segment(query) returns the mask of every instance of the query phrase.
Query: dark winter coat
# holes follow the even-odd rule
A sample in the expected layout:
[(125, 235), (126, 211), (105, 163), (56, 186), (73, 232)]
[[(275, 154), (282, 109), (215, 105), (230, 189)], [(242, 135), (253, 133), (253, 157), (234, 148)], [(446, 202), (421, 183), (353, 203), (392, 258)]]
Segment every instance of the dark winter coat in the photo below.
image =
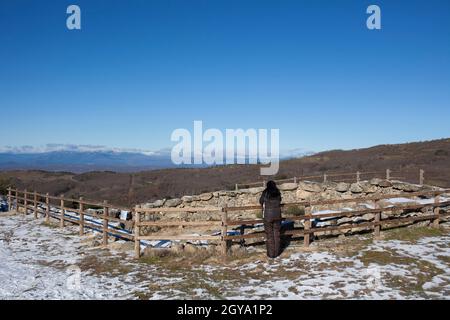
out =
[(271, 193), (266, 189), (262, 194), (259, 201), (263, 208), (263, 217), (266, 222), (271, 222), (276, 221), (281, 219), (281, 195), (279, 192)]

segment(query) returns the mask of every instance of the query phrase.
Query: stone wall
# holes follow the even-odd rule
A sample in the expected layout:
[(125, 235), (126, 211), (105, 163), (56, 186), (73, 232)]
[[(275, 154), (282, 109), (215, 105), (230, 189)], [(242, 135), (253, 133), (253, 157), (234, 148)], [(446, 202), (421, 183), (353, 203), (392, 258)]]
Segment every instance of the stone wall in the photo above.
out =
[[(380, 196), (390, 194), (394, 195), (429, 190), (439, 190), (440, 188), (429, 186), (422, 186), (396, 181), (390, 181), (379, 179), (374, 179), (357, 183), (336, 183), (332, 182), (322, 183), (303, 181), (296, 183), (287, 183), (279, 185), (284, 203), (307, 201), (320, 201), (334, 199), (341, 199), (364, 198), (372, 196)], [(191, 196), (187, 196), (177, 199), (165, 199), (141, 205), (147, 208), (222, 207), (226, 205), (231, 206), (256, 206), (264, 188), (260, 187), (233, 191), (220, 191)], [(362, 223), (375, 221), (375, 214), (368, 213), (349, 217), (338, 217), (320, 218), (320, 213), (311, 226), (319, 229), (323, 227), (334, 226), (344, 227), (349, 226), (345, 231), (345, 235), (349, 235), (362, 232), (373, 232), (372, 227), (364, 227)], [(143, 220), (221, 221), (221, 214), (217, 212), (185, 213), (162, 213), (146, 214)], [(220, 232), (217, 227), (182, 227), (176, 228), (142, 227), (142, 234), (201, 234), (205, 235)], [(401, 218), (416, 217), (433, 214), (429, 207), (418, 209), (409, 209), (387, 210), (382, 212), (382, 219), (387, 220)], [(323, 210), (332, 210), (345, 211), (369, 209), (373, 208), (373, 203), (360, 201), (322, 206), (316, 206), (312, 208), (313, 213)], [(261, 217), (261, 209), (250, 211), (234, 211), (228, 215), (230, 220), (250, 220)], [(400, 200), (401, 205), (416, 204), (419, 199), (394, 199), (379, 200), (379, 206), (385, 207), (400, 205), (396, 201)], [(334, 236), (341, 234), (339, 230), (330, 230), (314, 233), (315, 238)], [(407, 222), (402, 226), (429, 226), (431, 221), (419, 221)], [(296, 221), (287, 224), (284, 228), (302, 229), (304, 226), (302, 221)], [(301, 214), (305, 212), (292, 212), (288, 209), (282, 214), (286, 217)], [(262, 226), (254, 226), (251, 230), (247, 230), (246, 233), (263, 231)], [(441, 213), (450, 213), (450, 206), (440, 208)], [(444, 194), (441, 201), (450, 201), (450, 194)], [(256, 242), (260, 240), (251, 238), (244, 241), (248, 244)], [(449, 217), (441, 217), (441, 223), (449, 223)], [(239, 245), (235, 245), (231, 248), (236, 247), (242, 249)], [(238, 226), (236, 230), (241, 230)]]
[[(391, 181), (380, 179), (373, 179), (369, 181), (363, 181), (356, 183), (342, 183), (330, 182), (322, 183), (303, 181), (296, 183), (285, 183), (278, 186), (282, 193), (283, 203), (306, 201), (304, 200), (317, 201), (335, 199), (344, 199), (391, 194), (395, 194), (438, 189), (430, 186), (422, 186), (396, 181)], [(258, 201), (261, 194), (264, 189), (261, 187), (255, 188), (243, 189), (236, 191), (220, 191), (189, 196), (173, 199), (164, 199), (149, 203), (141, 204), (145, 208), (163, 208), (206, 207), (241, 206), (258, 205)], [(160, 216), (168, 219), (172, 219), (211, 220), (221, 220), (220, 213), (196, 213), (192, 214), (182, 213), (167, 213)], [(258, 214), (255, 211), (234, 213), (235, 218), (253, 218)], [(339, 204), (334, 206), (327, 206), (326, 209), (337, 209), (342, 208), (343, 204)], [(348, 208), (352, 204), (344, 204)], [(312, 208), (318, 211), (322, 208)], [(153, 219), (148, 215), (147, 219)]]

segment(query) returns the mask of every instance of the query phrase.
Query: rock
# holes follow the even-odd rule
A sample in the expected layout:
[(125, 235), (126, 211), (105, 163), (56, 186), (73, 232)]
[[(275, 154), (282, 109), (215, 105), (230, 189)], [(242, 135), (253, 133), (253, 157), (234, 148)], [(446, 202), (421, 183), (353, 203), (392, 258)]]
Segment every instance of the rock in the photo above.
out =
[(161, 200), (157, 200), (153, 203), (154, 207), (161, 207), (165, 204), (166, 200), (167, 199), (163, 199)]
[(318, 193), (323, 191), (323, 187), (320, 184), (311, 182), (305, 182), (301, 181), (299, 184), (299, 188), (305, 191)]
[(350, 186), (349, 184), (344, 182), (339, 182), (341, 183), (338, 183), (336, 187), (336, 191), (343, 193), (343, 192), (347, 192), (349, 190)]
[(366, 182), (361, 182), (360, 185), (365, 193), (374, 193), (378, 191), (377, 186)]
[(326, 181), (328, 182), (324, 182), (323, 185), (325, 188), (325, 190), (336, 190), (338, 183), (331, 181)]
[(248, 192), (251, 194), (255, 195), (263, 192), (264, 190), (264, 188), (262, 187), (256, 187), (254, 188), (250, 188), (249, 187)]
[(420, 209), (420, 212), (423, 213), (431, 214), (433, 213), (433, 209), (429, 207), (424, 207)]
[(208, 201), (212, 199), (213, 197), (213, 193), (203, 193), (205, 194), (201, 194), (199, 197), (200, 200), (203, 201)]
[(165, 202), (165, 206), (170, 207), (176, 207), (181, 204), (182, 204), (182, 200), (178, 198), (174, 198), (176, 199), (170, 199)]
[(226, 195), (227, 197), (231, 197), (233, 198), (237, 196), (237, 192), (233, 191), (226, 191)]
[(399, 190), (406, 192), (415, 192), (420, 190), (420, 188), (419, 186), (406, 183), (399, 182), (395, 182), (394, 184), (393, 182), (393, 188)]
[(392, 183), (390, 181), (383, 179), (380, 182), (379, 180), (378, 186), (383, 188), (387, 188), (392, 187)]
[(166, 213), (164, 217), (165, 220), (177, 220), (181, 218), (182, 219), (183, 217), (181, 216), (181, 212), (174, 212), (170, 213)]
[(282, 191), (292, 191), (297, 189), (298, 188), (298, 184), (296, 183), (284, 183), (280, 185), (279, 186), (278, 188)]
[(353, 183), (350, 188), (350, 191), (353, 193), (362, 193), (363, 191), (363, 189), (361, 185), (359, 184), (361, 183)]
[(350, 223), (354, 220), (353, 219), (348, 217), (345, 217), (340, 219), (336, 222), (340, 225), (341, 224)]
[(184, 202), (185, 202), (189, 203), (193, 201), (193, 197), (191, 196), (184, 196), (180, 199)]
[(372, 229), (369, 227), (356, 227), (351, 229), (351, 233), (359, 233), (363, 231), (370, 230)]
[(296, 193), (296, 195), (297, 199), (301, 200), (305, 200), (309, 198), (312, 194), (313, 193), (300, 189), (298, 189)]
[(382, 179), (378, 178), (374, 178), (369, 181), (370, 184), (375, 186), (379, 186), (380, 182), (381, 184)]
[(415, 226), (420, 227), (427, 227), (432, 223), (429, 221), (419, 221), (421, 222), (417, 222), (415, 225)]
[(338, 220), (334, 219), (332, 220), (321, 220), (316, 222), (315, 225), (318, 228), (326, 227), (331, 226), (333, 226), (337, 224), (338, 222)]
[(148, 209), (155, 208), (155, 207), (154, 203), (147, 203), (142, 206), (142, 207), (146, 209)]
[(375, 219), (375, 215), (373, 214), (366, 214), (361, 217), (361, 218), (366, 221), (370, 221), (374, 219)]
[(421, 216), (422, 214), (418, 212), (409, 212), (407, 213), (401, 216), (409, 217), (412, 217)]
[(256, 188), (240, 189), (240, 190), (235, 192), (235, 197), (238, 194), (256, 194), (260, 193), (264, 191), (264, 188), (262, 187), (254, 187)]

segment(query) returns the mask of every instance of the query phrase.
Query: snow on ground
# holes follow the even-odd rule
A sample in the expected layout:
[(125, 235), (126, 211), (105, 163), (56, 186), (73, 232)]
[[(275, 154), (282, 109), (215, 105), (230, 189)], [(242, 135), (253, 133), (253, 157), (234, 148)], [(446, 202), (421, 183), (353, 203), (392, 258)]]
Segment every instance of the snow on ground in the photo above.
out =
[[(73, 228), (57, 229), (42, 225), (42, 220), (37, 221), (28, 216), (19, 215), (15, 216), (0, 216), (0, 299), (79, 299), (102, 298), (128, 298), (128, 292), (124, 288), (127, 284), (119, 284), (117, 279), (91, 276), (88, 272), (81, 274), (84, 290), (75, 290), (77, 282), (77, 269), (76, 264), (83, 255), (83, 250), (86, 245), (81, 244), (81, 238), (76, 235)], [(75, 289), (69, 291), (69, 287)]]
[(264, 255), (263, 248), (258, 249), (242, 260), (232, 260), (226, 263), (204, 263), (197, 264), (161, 261), (137, 261), (132, 259), (132, 250), (123, 252), (118, 249), (92, 247), (90, 236), (78, 237), (77, 228), (69, 226), (62, 229), (49, 226), (31, 216), (18, 215), (10, 216), (0, 215), (0, 299), (190, 299), (194, 298), (205, 299), (381, 299), (450, 299), (450, 234), (446, 232), (412, 241), (382, 240), (372, 241), (370, 236), (356, 240), (363, 244), (352, 250), (332, 250), (317, 242), (308, 250), (292, 247), (279, 258), (271, 262)]

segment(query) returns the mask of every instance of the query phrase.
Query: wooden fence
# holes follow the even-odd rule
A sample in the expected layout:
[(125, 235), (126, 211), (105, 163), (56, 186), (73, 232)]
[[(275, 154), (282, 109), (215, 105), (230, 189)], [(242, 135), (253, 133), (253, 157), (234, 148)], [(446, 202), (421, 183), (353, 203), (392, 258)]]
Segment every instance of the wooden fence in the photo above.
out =
[[(307, 201), (282, 204), (283, 209), (294, 207), (305, 207), (305, 214), (300, 216), (284, 217), (283, 220), (303, 222), (304, 228), (286, 231), (283, 235), (300, 236), (304, 237), (304, 246), (309, 246), (313, 234), (332, 232), (342, 232), (357, 228), (372, 228), (377, 237), (380, 233), (382, 226), (390, 226), (399, 225), (411, 222), (431, 220), (434, 226), (438, 226), (441, 218), (450, 215), (439, 211), (441, 207), (450, 205), (450, 201), (440, 201), (440, 196), (450, 190), (440, 190), (438, 191), (427, 191), (348, 199), (340, 199), (324, 201)], [(254, 206), (199, 208), (159, 208), (145, 209), (136, 207), (135, 235), (139, 235), (135, 237), (136, 245), (136, 256), (140, 256), (140, 247), (139, 240), (214, 240), (220, 242), (223, 254), (227, 254), (231, 241), (255, 238), (265, 239), (264, 232), (245, 234), (245, 226), (252, 226), (264, 223), (263, 219), (245, 220), (229, 220), (228, 213), (261, 210), (261, 206)], [(214, 225), (221, 228), (220, 235), (216, 236), (166, 236), (162, 235), (152, 236), (140, 236), (140, 226), (212, 226)], [(162, 222), (140, 222), (140, 215), (147, 213), (157, 214), (170, 212), (185, 213), (203, 212), (221, 212), (221, 221), (184, 222), (180, 221)], [(373, 222), (353, 223), (342, 226), (335, 226), (312, 228), (311, 220), (319, 218), (357, 217), (366, 214), (374, 214), (375, 218)], [(335, 212), (317, 215), (311, 212), (311, 207), (351, 203), (361, 203), (373, 202), (374, 209)], [(380, 200), (402, 197), (406, 198), (423, 197), (425, 196), (434, 197), (434, 201), (430, 203), (407, 205), (396, 205), (384, 208), (379, 204)], [(382, 219), (382, 213), (399, 210), (420, 210), (424, 208), (430, 208), (434, 213), (421, 216), (404, 218)], [(241, 235), (228, 235), (229, 227), (240, 227)]]
[[(265, 232), (253, 232), (245, 234), (245, 226), (255, 226), (263, 223), (263, 219), (245, 220), (229, 220), (229, 213), (260, 210), (261, 206), (221, 207), (193, 208), (143, 208), (137, 205), (134, 209), (126, 208), (113, 208), (133, 212), (133, 220), (127, 222), (134, 232), (128, 234), (109, 225), (109, 221), (125, 223), (120, 219), (109, 216), (109, 212), (112, 208), (107, 202), (99, 203), (86, 202), (81, 198), (77, 200), (40, 194), (36, 192), (23, 191), (8, 189), (8, 205), (11, 210), (14, 203), (18, 213), (20, 208), (24, 208), (26, 214), (29, 210), (37, 219), (39, 214), (44, 214), (46, 221), (52, 218), (57, 219), (61, 228), (67, 222), (79, 225), (79, 234), (83, 236), (85, 227), (95, 229), (103, 233), (103, 244), (107, 246), (109, 234), (128, 240), (134, 241), (136, 258), (141, 256), (141, 241), (167, 240), (176, 241), (204, 240), (217, 242), (221, 246), (222, 254), (226, 255), (231, 244), (234, 240), (255, 239), (265, 239)], [(408, 223), (427, 220), (432, 221), (434, 227), (438, 227), (442, 218), (449, 216), (449, 212), (441, 212), (441, 208), (450, 205), (450, 201), (441, 201), (442, 194), (450, 192), (447, 188), (447, 190), (427, 191), (366, 197), (320, 201), (306, 201), (291, 203), (286, 203), (281, 206), (283, 210), (293, 207), (302, 207), (306, 210), (303, 215), (284, 217), (283, 220), (302, 222), (303, 227), (285, 231), (284, 236), (290, 236), (303, 237), (304, 245), (309, 247), (313, 235), (334, 232), (339, 234), (354, 229), (369, 229), (373, 231), (375, 236), (379, 236), (382, 227), (399, 226)], [(217, 227), (220, 231), (212, 235), (141, 235), (142, 228), (147, 227)], [(181, 213), (191, 214), (202, 213), (220, 213), (221, 219), (216, 221), (167, 221), (163, 220), (151, 221), (140, 219), (144, 214)], [(361, 216), (367, 214), (374, 214), (375, 218), (371, 221), (360, 223), (352, 222), (348, 224), (339, 226), (313, 227), (311, 221), (315, 219), (349, 217)], [(311, 209), (316, 206), (325, 206), (350, 203), (368, 203), (373, 202), (373, 209), (314, 214)], [(432, 202), (382, 207), (379, 201), (399, 197), (404, 198), (429, 197), (434, 198)], [(422, 210), (427, 208), (431, 213), (419, 216), (383, 219), (382, 212), (405, 210)], [(103, 211), (102, 215), (86, 210), (86, 206), (102, 207)], [(94, 218), (102, 221), (101, 228), (96, 224), (86, 221), (86, 217)], [(234, 227), (240, 230), (240, 235), (229, 235), (229, 231)], [(77, 213), (78, 217), (66, 215), (66, 212)], [(71, 203), (76, 209), (66, 207), (66, 203)]]
[[(342, 232), (353, 229), (364, 228), (373, 228), (375, 235), (379, 236), (382, 226), (399, 225), (410, 222), (432, 220), (434, 226), (438, 226), (441, 218), (450, 215), (450, 213), (441, 213), (439, 208), (450, 205), (450, 201), (440, 201), (440, 195), (448, 192), (448, 190), (442, 190), (438, 191), (426, 191), (410, 193), (394, 194), (378, 196), (347, 199), (340, 199), (321, 201), (306, 201), (295, 203), (287, 203), (283, 205), (284, 209), (291, 207), (305, 207), (305, 214), (300, 216), (284, 217), (283, 220), (296, 221), (302, 221), (304, 225), (304, 229), (291, 230), (284, 233), (286, 235), (295, 235), (304, 237), (304, 245), (309, 247), (311, 239), (311, 235), (318, 233), (326, 233), (335, 231)], [(375, 218), (373, 222), (358, 223), (352, 223), (341, 226), (333, 226), (314, 228), (311, 227), (311, 220), (316, 219), (330, 218), (353, 217), (361, 216), (367, 214), (374, 214)], [(321, 206), (351, 203), (366, 203), (373, 202), (373, 209), (369, 209), (349, 211), (342, 211), (322, 214), (315, 214), (310, 210), (314, 206)], [(394, 205), (387, 207), (382, 207), (378, 201), (395, 198), (409, 198), (428, 196), (434, 197), (434, 201), (431, 203), (400, 205)], [(424, 208), (432, 209), (433, 213), (421, 216), (404, 218), (382, 219), (382, 213), (391, 211), (406, 210), (420, 210)], [(243, 234), (236, 236), (227, 236), (224, 240), (236, 240), (259, 237), (264, 238), (264, 233), (257, 233)], [(228, 221), (226, 226), (252, 225), (264, 223), (261, 218), (256, 220), (240, 221)], [(249, 206), (245, 207), (231, 207), (227, 208), (227, 212), (247, 210), (254, 210), (261, 207), (257, 206)]]
[[(222, 218), (222, 221), (182, 221), (178, 220), (174, 221), (141, 221), (141, 214), (154, 214), (158, 215), (164, 213), (186, 213), (190, 214), (203, 212), (208, 213), (221, 212), (223, 218), (227, 208), (212, 207), (206, 208), (141, 208), (140, 206), (136, 206), (134, 210), (135, 214), (135, 219), (134, 223), (135, 229), (134, 233), (135, 237), (135, 253), (136, 257), (140, 257), (140, 242), (146, 240), (162, 240), (185, 241), (189, 240), (194, 241), (203, 241), (201, 240), (223, 242), (225, 234), (226, 236), (226, 219)], [(220, 235), (199, 235), (201, 236), (193, 235), (165, 235), (145, 236), (141, 236), (141, 227), (185, 227), (187, 226), (194, 227), (216, 227), (221, 229)]]
[[(406, 172), (402, 171), (394, 171), (390, 169), (386, 169), (385, 171), (371, 171), (363, 172), (359, 171), (347, 173), (325, 173), (318, 175), (313, 175), (301, 176), (283, 179), (273, 180), (277, 183), (285, 183), (292, 182), (296, 183), (299, 181), (317, 181), (326, 182), (330, 181), (339, 182), (359, 182), (364, 179), (375, 178), (382, 178), (388, 180), (400, 180), (406, 178), (402, 175)], [(235, 190), (238, 191), (239, 189), (253, 187), (265, 187), (266, 181), (262, 180), (264, 181), (241, 184), (235, 184)], [(417, 181), (419, 185), (424, 185), (425, 181), (425, 171), (421, 169), (417, 169)]]
[[(10, 188), (8, 190), (8, 209), (11, 210), (13, 205), (18, 213), (22, 208), (26, 215), (30, 210), (37, 220), (39, 214), (44, 215), (46, 222), (49, 222), (51, 218), (59, 221), (59, 227), (64, 227), (66, 222), (79, 225), (79, 234), (84, 236), (85, 228), (90, 228), (102, 232), (104, 245), (108, 245), (108, 236), (110, 235), (130, 240), (134, 240), (134, 236), (126, 233), (118, 228), (115, 228), (108, 223), (112, 222), (125, 223), (131, 223), (109, 215), (110, 209), (124, 210), (131, 211), (131, 209), (114, 206), (109, 205), (107, 201), (100, 203), (86, 201), (82, 198), (76, 199), (72, 199), (66, 198), (62, 195), (57, 197), (46, 194), (42, 194), (25, 190), (22, 191)], [(104, 214), (98, 214), (88, 207), (100, 208)], [(67, 213), (75, 213), (77, 216), (72, 215)], [(67, 207), (70, 203), (71, 207)]]

